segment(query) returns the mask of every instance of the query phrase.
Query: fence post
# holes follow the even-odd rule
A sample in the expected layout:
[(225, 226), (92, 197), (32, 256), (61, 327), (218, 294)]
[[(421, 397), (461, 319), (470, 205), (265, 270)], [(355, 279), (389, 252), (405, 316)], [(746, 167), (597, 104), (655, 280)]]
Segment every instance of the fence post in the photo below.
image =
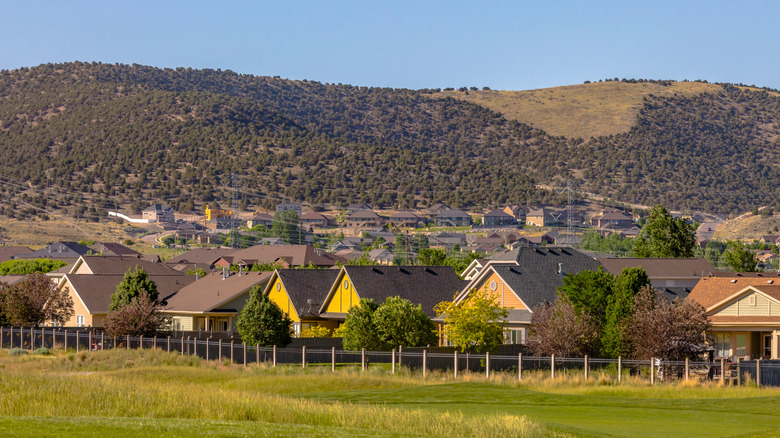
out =
[(365, 371), (365, 348), (362, 348), (361, 351), (361, 371)]
[(230, 361), (232, 365), (235, 361), (234, 360), (234, 341), (235, 340), (231, 339), (230, 344)]
[(551, 379), (553, 379), (554, 381), (555, 375), (555, 366), (554, 359), (555, 361), (555, 356), (553, 353), (551, 356)]
[(126, 337), (127, 346), (127, 350), (130, 350), (130, 337), (129, 333)]
[(88, 337), (88, 347), (90, 351), (94, 348), (92, 348), (93, 342), (93, 334), (90, 330)]
[(685, 362), (685, 381), (688, 381), (689, 379), (689, 358), (686, 357)]
[(259, 343), (257, 344), (256, 345), (256, 362), (259, 366), (260, 362), (260, 347)]
[(457, 348), (454, 352), (454, 378), (457, 379), (458, 375), (458, 353)]
[[(0, 348), (2, 348), (3, 344), (3, 328), (4, 327), (0, 326)], [(54, 344), (53, 342), (52, 345)]]
[(302, 357), (301, 364), (302, 368), (305, 368), (306, 366), (306, 345), (302, 346)]
[(247, 346), (246, 342), (243, 342), (243, 361), (245, 368), (247, 364)]
[(222, 340), (221, 337), (218, 341), (218, 362), (222, 363)]
[(588, 380), (589, 376), (589, 360), (588, 355), (585, 355), (584, 358), (584, 376), (585, 380)]
[(740, 361), (740, 357), (737, 357), (736, 365), (737, 369), (737, 385), (740, 386), (741, 384), (741, 372)]
[(101, 350), (104, 350), (105, 348), (105, 332), (101, 332)]
[(396, 364), (396, 349), (394, 348), (392, 349), (391, 360), (392, 358), (391, 373), (394, 374), (395, 374)]
[[(68, 346), (68, 342), (67, 329), (64, 329), (64, 348), (67, 353)], [(11, 343), (13, 339), (13, 338), (11, 335)], [(12, 335), (12, 332), (11, 333)]]
[(152, 350), (156, 350), (157, 344), (157, 337), (156, 334), (153, 338), (153, 345)]
[[(207, 361), (210, 360), (210, 338), (207, 337), (206, 340), (206, 359)], [(196, 353), (197, 355), (197, 351), (196, 349)], [(196, 341), (194, 342), (197, 342), (197, 338)]]
[(332, 372), (335, 372), (336, 364), (336, 350), (335, 346), (332, 347), (332, 351), (331, 364)]
[(724, 385), (725, 381), (725, 358), (721, 358), (720, 363), (720, 382), (721, 386)]
[(486, 378), (489, 379), (490, 377), (490, 355), (489, 351), (486, 351)]
[(756, 364), (756, 382), (757, 388), (761, 388), (761, 376), (760, 363), (761, 359), (757, 357)]
[(521, 381), (522, 379), (522, 353), (518, 353), (518, 380)]
[(139, 344), (138, 348), (139, 350), (143, 349), (143, 335), (142, 335), (140, 336), (139, 337)]
[(275, 367), (276, 367), (277, 361), (277, 347), (275, 344), (273, 347), (272, 362), (272, 366)]
[(422, 371), (423, 373), (423, 378), (425, 378), (427, 374), (427, 349), (426, 349), (424, 350), (423, 351), (423, 367)]
[[(78, 353), (80, 348), (80, 333), (78, 329), (76, 332), (76, 353)], [(20, 330), (20, 339), (21, 337), (21, 328)], [(21, 342), (21, 339), (20, 340)], [(23, 348), (23, 345), (22, 346)]]
[(652, 356), (650, 359), (650, 384), (653, 385), (654, 385), (655, 379), (655, 368), (654, 359)]
[(171, 336), (167, 336), (167, 352), (170, 352), (171, 350)]
[(622, 381), (622, 356), (619, 356), (618, 359), (618, 366), (617, 364), (618, 370), (618, 383), (621, 383)]
[(402, 365), (402, 346), (399, 346), (398, 353), (398, 363), (399, 369)]

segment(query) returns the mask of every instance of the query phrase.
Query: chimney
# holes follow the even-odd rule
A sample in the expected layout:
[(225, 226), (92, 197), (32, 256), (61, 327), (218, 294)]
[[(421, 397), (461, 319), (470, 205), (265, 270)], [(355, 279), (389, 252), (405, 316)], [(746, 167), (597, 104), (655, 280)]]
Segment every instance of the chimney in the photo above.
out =
[(237, 275), (241, 276), (242, 275), (242, 271), (243, 265), (240, 265), (239, 268), (239, 274)]
[(225, 279), (227, 275), (226, 274), (227, 268), (225, 267), (223, 267), (223, 279), (222, 277), (223, 281)]
[(563, 263), (558, 263), (557, 270), (558, 274), (563, 275), (564, 275), (562, 264)]
[(199, 279), (199, 274), (197, 271), (195, 274), (195, 281), (198, 281)]

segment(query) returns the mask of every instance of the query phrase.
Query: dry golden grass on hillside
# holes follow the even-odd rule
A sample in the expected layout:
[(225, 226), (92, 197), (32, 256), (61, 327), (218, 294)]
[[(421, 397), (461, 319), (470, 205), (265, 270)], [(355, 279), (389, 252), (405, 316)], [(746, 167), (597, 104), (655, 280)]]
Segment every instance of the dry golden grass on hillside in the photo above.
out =
[(111, 222), (103, 222), (95, 223), (53, 216), (51, 220), (45, 221), (38, 219), (21, 221), (4, 218), (0, 219), (0, 241), (10, 245), (22, 245), (34, 248), (40, 248), (52, 242), (61, 241), (70, 241), (89, 240), (120, 243), (128, 239), (134, 242), (133, 249), (146, 254), (145, 245), (141, 244), (139, 237), (146, 232), (143, 229), (126, 224), (119, 224)]
[(719, 90), (721, 86), (697, 82), (674, 82), (669, 86), (647, 83), (602, 82), (523, 91), (472, 91), (464, 92), (454, 91), (442, 92), (440, 95), (463, 99), (486, 107), (502, 114), (507, 118), (515, 120), (543, 130), (552, 135), (560, 135), (570, 138), (586, 138), (627, 132), (635, 122), (636, 116), (643, 103), (643, 97), (649, 94), (664, 95), (692, 95)]
[(731, 240), (740, 239), (744, 241), (758, 240), (762, 235), (776, 235), (780, 234), (780, 215), (776, 214), (771, 216), (753, 215), (747, 214), (727, 221), (718, 227), (713, 237), (714, 239), (725, 240)]

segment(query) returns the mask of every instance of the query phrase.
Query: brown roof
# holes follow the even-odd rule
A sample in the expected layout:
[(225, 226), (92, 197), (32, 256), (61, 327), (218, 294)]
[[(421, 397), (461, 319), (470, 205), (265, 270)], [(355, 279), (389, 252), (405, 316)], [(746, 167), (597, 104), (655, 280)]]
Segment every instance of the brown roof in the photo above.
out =
[(20, 246), (0, 246), (0, 262), (11, 260), (14, 255), (21, 254), (26, 254), (31, 253), (34, 251), (28, 247)]
[(8, 285), (12, 285), (20, 281), (26, 277), (26, 275), (20, 274), (19, 275), (15, 274), (13, 275), (8, 275), (0, 276), (0, 283), (4, 283)]
[(141, 253), (125, 246), (117, 243), (105, 242), (100, 243), (96, 243), (90, 246), (91, 249), (98, 253), (102, 253), (102, 255), (140, 255)]
[(767, 294), (774, 293), (775, 287), (767, 288), (767, 281), (773, 281), (773, 285), (780, 284), (777, 279), (768, 279), (765, 277), (737, 277), (732, 272), (732, 276), (712, 277), (701, 278), (697, 284), (688, 296), (688, 298), (696, 301), (703, 305), (708, 310), (713, 306), (727, 299), (748, 287), (752, 286), (762, 291), (768, 291)]
[[(256, 285), (266, 283), (271, 276), (272, 272), (248, 272), (240, 274), (235, 273), (223, 279), (222, 273), (215, 273), (201, 278), (182, 288), (173, 294), (165, 298), (167, 302), (166, 310), (181, 312), (207, 312), (238, 297)], [(242, 309), (234, 309), (238, 312)]]
[(82, 256), (83, 261), (94, 274), (123, 274), (129, 270), (139, 267), (144, 270), (150, 275), (185, 275), (165, 264), (147, 261), (133, 256), (128, 257), (124, 256)]
[(618, 258), (608, 257), (596, 259), (601, 262), (607, 271), (615, 275), (619, 275), (625, 268), (634, 267), (640, 267), (645, 270), (649, 278), (665, 278), (672, 277), (676, 278), (689, 277), (699, 277), (708, 276), (718, 271), (708, 260), (701, 258)]
[(212, 264), (222, 256), (236, 251), (237, 250), (228, 248), (222, 249), (197, 248), (172, 258), (165, 261), (166, 264)]
[[(73, 286), (75, 292), (92, 314), (101, 313), (107, 313), (111, 302), (111, 295), (116, 292), (117, 285), (124, 279), (124, 274), (93, 275), (89, 274), (67, 274), (64, 279)], [(149, 275), (149, 279), (155, 282), (160, 297), (168, 296), (194, 281), (194, 276), (178, 275)]]
[(716, 315), (714, 316), (710, 316), (710, 319), (713, 324), (724, 323), (742, 323), (746, 324), (755, 323), (780, 323), (780, 316), (720, 316)]
[(291, 266), (305, 266), (311, 263), (316, 266), (325, 267), (333, 266), (339, 262), (344, 263), (346, 260), (325, 251), (319, 250), (309, 245), (257, 245), (244, 249), (238, 250), (228, 255), (223, 256), (222, 258), (232, 264), (237, 263), (253, 264), (260, 263), (271, 263), (277, 261), (284, 261)]

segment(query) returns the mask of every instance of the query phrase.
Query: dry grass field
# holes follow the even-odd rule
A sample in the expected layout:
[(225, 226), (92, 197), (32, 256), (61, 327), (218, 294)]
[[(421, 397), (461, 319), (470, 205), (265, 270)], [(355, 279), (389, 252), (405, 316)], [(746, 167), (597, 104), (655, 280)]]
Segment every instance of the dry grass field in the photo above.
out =
[(644, 97), (650, 94), (661, 95), (692, 95), (719, 90), (721, 86), (697, 82), (674, 82), (669, 86), (647, 83), (602, 82), (523, 91), (471, 91), (465, 92), (453, 91), (443, 92), (439, 95), (466, 100), (486, 107), (502, 114), (507, 118), (518, 121), (543, 130), (552, 135), (586, 139), (592, 136), (610, 135), (627, 132), (634, 123)]

